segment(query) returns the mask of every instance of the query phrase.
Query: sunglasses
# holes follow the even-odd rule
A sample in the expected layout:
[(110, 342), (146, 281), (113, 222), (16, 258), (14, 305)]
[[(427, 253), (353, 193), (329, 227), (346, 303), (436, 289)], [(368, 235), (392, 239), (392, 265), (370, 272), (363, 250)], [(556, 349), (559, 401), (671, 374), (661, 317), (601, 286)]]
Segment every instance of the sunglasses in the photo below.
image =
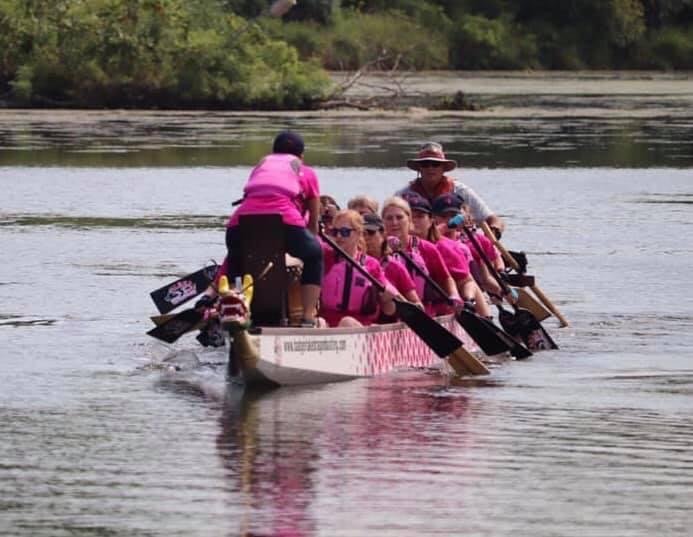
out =
[(437, 161), (423, 161), (419, 163), (419, 167), (424, 168), (435, 167), (433, 168), (442, 166), (442, 163)]
[(339, 228), (334, 228), (330, 229), (328, 233), (332, 236), (335, 237), (340, 236), (344, 238), (348, 238), (354, 230), (353, 228), (343, 227)]
[(369, 236), (373, 236), (377, 234), (378, 232), (378, 230), (370, 229), (364, 229), (365, 233)]

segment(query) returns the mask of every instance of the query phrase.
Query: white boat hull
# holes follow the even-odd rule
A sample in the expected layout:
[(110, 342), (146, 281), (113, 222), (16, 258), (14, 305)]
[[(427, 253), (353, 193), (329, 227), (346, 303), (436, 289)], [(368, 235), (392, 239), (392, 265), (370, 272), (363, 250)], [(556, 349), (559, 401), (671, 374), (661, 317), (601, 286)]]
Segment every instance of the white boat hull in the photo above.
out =
[[(301, 385), (341, 381), (384, 374), (392, 371), (416, 367), (437, 367), (445, 363), (403, 323), (356, 328), (336, 328), (314, 329), (263, 327), (258, 334), (239, 333), (234, 340), (234, 349), (243, 380), (248, 384)], [(451, 316), (444, 316), (437, 320), (462, 340), (466, 349), (477, 354), (481, 353), (475, 343)]]

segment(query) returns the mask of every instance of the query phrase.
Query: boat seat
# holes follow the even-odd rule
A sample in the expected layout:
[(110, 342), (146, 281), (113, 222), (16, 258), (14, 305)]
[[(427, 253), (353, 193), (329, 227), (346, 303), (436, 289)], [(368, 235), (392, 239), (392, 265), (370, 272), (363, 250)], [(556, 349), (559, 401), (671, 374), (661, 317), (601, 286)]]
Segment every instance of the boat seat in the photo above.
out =
[[(251, 316), (254, 326), (278, 326), (287, 324), (287, 293), (288, 285), (286, 256), (286, 241), (283, 223), (280, 215), (242, 215), (239, 220), (241, 255), (240, 267), (243, 273), (252, 275), (255, 280), (253, 296), (251, 304)], [(265, 268), (269, 262), (273, 263), (272, 269), (261, 279), (256, 278)]]

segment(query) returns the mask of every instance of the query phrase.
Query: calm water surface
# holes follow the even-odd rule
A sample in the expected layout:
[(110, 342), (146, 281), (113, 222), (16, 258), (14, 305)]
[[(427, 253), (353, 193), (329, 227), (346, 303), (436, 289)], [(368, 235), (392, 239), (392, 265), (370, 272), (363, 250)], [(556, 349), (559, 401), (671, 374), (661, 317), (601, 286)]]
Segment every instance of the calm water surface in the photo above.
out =
[[(40, 115), (2, 121), (0, 232), (0, 534), (17, 536), (448, 535), (619, 536), (690, 535), (693, 480), (693, 381), (692, 348), (693, 174), (690, 130), (681, 122), (582, 121), (572, 130), (567, 122), (496, 119), (471, 123), (440, 117), (420, 128), (402, 119), (386, 125), (344, 119), (344, 132), (323, 118), (307, 121), (304, 133), (314, 145), (322, 188), (342, 201), (364, 191), (381, 200), (411, 177), (402, 164), (421, 140), (439, 136), (465, 165), (459, 176), (479, 191), (508, 221), (507, 245), (528, 252), (531, 270), (573, 325), (557, 330), (555, 320), (545, 323), (562, 349), (499, 365), (488, 379), (452, 382), (436, 372), (410, 372), (342, 384), (246, 394), (226, 386), (219, 367), (187, 337), (176, 347), (185, 371), (170, 374), (157, 367), (171, 350), (144, 335), (154, 310), (147, 293), (175, 277), (223, 255), (223, 220), (240, 191), (253, 160), (266, 148), (278, 124), (304, 124), (297, 118), (223, 120), (224, 128), (207, 132), (194, 115), (123, 114), (120, 128), (74, 113), (59, 120)], [(551, 133), (572, 132), (560, 142)], [(177, 127), (166, 131), (157, 117)]]

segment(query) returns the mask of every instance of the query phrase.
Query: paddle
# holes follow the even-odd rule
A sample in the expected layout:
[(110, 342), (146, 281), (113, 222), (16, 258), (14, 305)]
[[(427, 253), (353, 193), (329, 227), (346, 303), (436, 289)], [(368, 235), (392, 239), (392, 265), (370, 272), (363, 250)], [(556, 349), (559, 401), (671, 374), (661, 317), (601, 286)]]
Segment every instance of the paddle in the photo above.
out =
[[(463, 347), (463, 342), (453, 334), (429, 316), (418, 307), (396, 296), (393, 300), (399, 317), (426, 345), (430, 347), (437, 356), (443, 359), (448, 358), (448, 362), (457, 374), (485, 375), (491, 373), (484, 364)], [(349, 255), (320, 229), (320, 235), (323, 240), (376, 287), (381, 292), (385, 291), (385, 286), (377, 280), (362, 266)]]
[[(205, 308), (197, 309), (193, 307), (182, 311), (168, 319), (146, 333), (153, 337), (172, 344), (184, 334), (197, 328), (205, 321)], [(253, 286), (253, 281), (247, 274), (244, 278), (244, 287), (240, 292), (245, 292)], [(270, 261), (256, 279), (257, 280), (262, 279), (274, 265)], [(158, 322), (153, 319), (155, 323)]]
[[(473, 312), (464, 309), (456, 318), (460, 324), (482, 349), (489, 356), (509, 351), (518, 359), (526, 358), (532, 354), (529, 350), (525, 348), (489, 320), (482, 317)], [(408, 265), (418, 272), (438, 295), (450, 305), (454, 303), (443, 289), (419, 267), (409, 255), (401, 249), (400, 241), (395, 237), (388, 237), (388, 243), (392, 249), (404, 258)]]
[(218, 269), (218, 265), (214, 264), (205, 267), (199, 270), (151, 292), (150, 295), (159, 312), (165, 314), (171, 311), (180, 305), (195, 297), (204, 291), (212, 281)]
[(173, 343), (184, 334), (189, 331), (193, 330), (204, 321), (204, 311), (200, 311), (195, 308), (189, 308), (178, 313), (166, 321), (147, 332), (147, 334), (153, 337), (169, 343)]
[[(519, 336), (527, 346), (534, 349), (547, 348), (557, 349), (558, 347), (536, 318), (527, 310), (520, 307), (516, 304), (512, 304), (515, 311), (514, 315), (503, 309), (501, 304), (498, 304), (500, 324), (512, 335)], [(512, 294), (507, 284), (501, 277), (481, 247), (473, 231), (463, 224), (461, 227), (489, 271), (499, 284), (505, 295)], [(459, 220), (463, 215), (456, 215), (453, 219)]]
[[(492, 231), (485, 222), (481, 222), (481, 227), (485, 235), (491, 239), (500, 252), (503, 258), (508, 265), (519, 273), (525, 272), (514, 257), (500, 242)], [(551, 301), (543, 292), (534, 281), (533, 284), (529, 286), (532, 291), (546, 307), (559, 321), (561, 327), (565, 327), (569, 325), (568, 321)]]

